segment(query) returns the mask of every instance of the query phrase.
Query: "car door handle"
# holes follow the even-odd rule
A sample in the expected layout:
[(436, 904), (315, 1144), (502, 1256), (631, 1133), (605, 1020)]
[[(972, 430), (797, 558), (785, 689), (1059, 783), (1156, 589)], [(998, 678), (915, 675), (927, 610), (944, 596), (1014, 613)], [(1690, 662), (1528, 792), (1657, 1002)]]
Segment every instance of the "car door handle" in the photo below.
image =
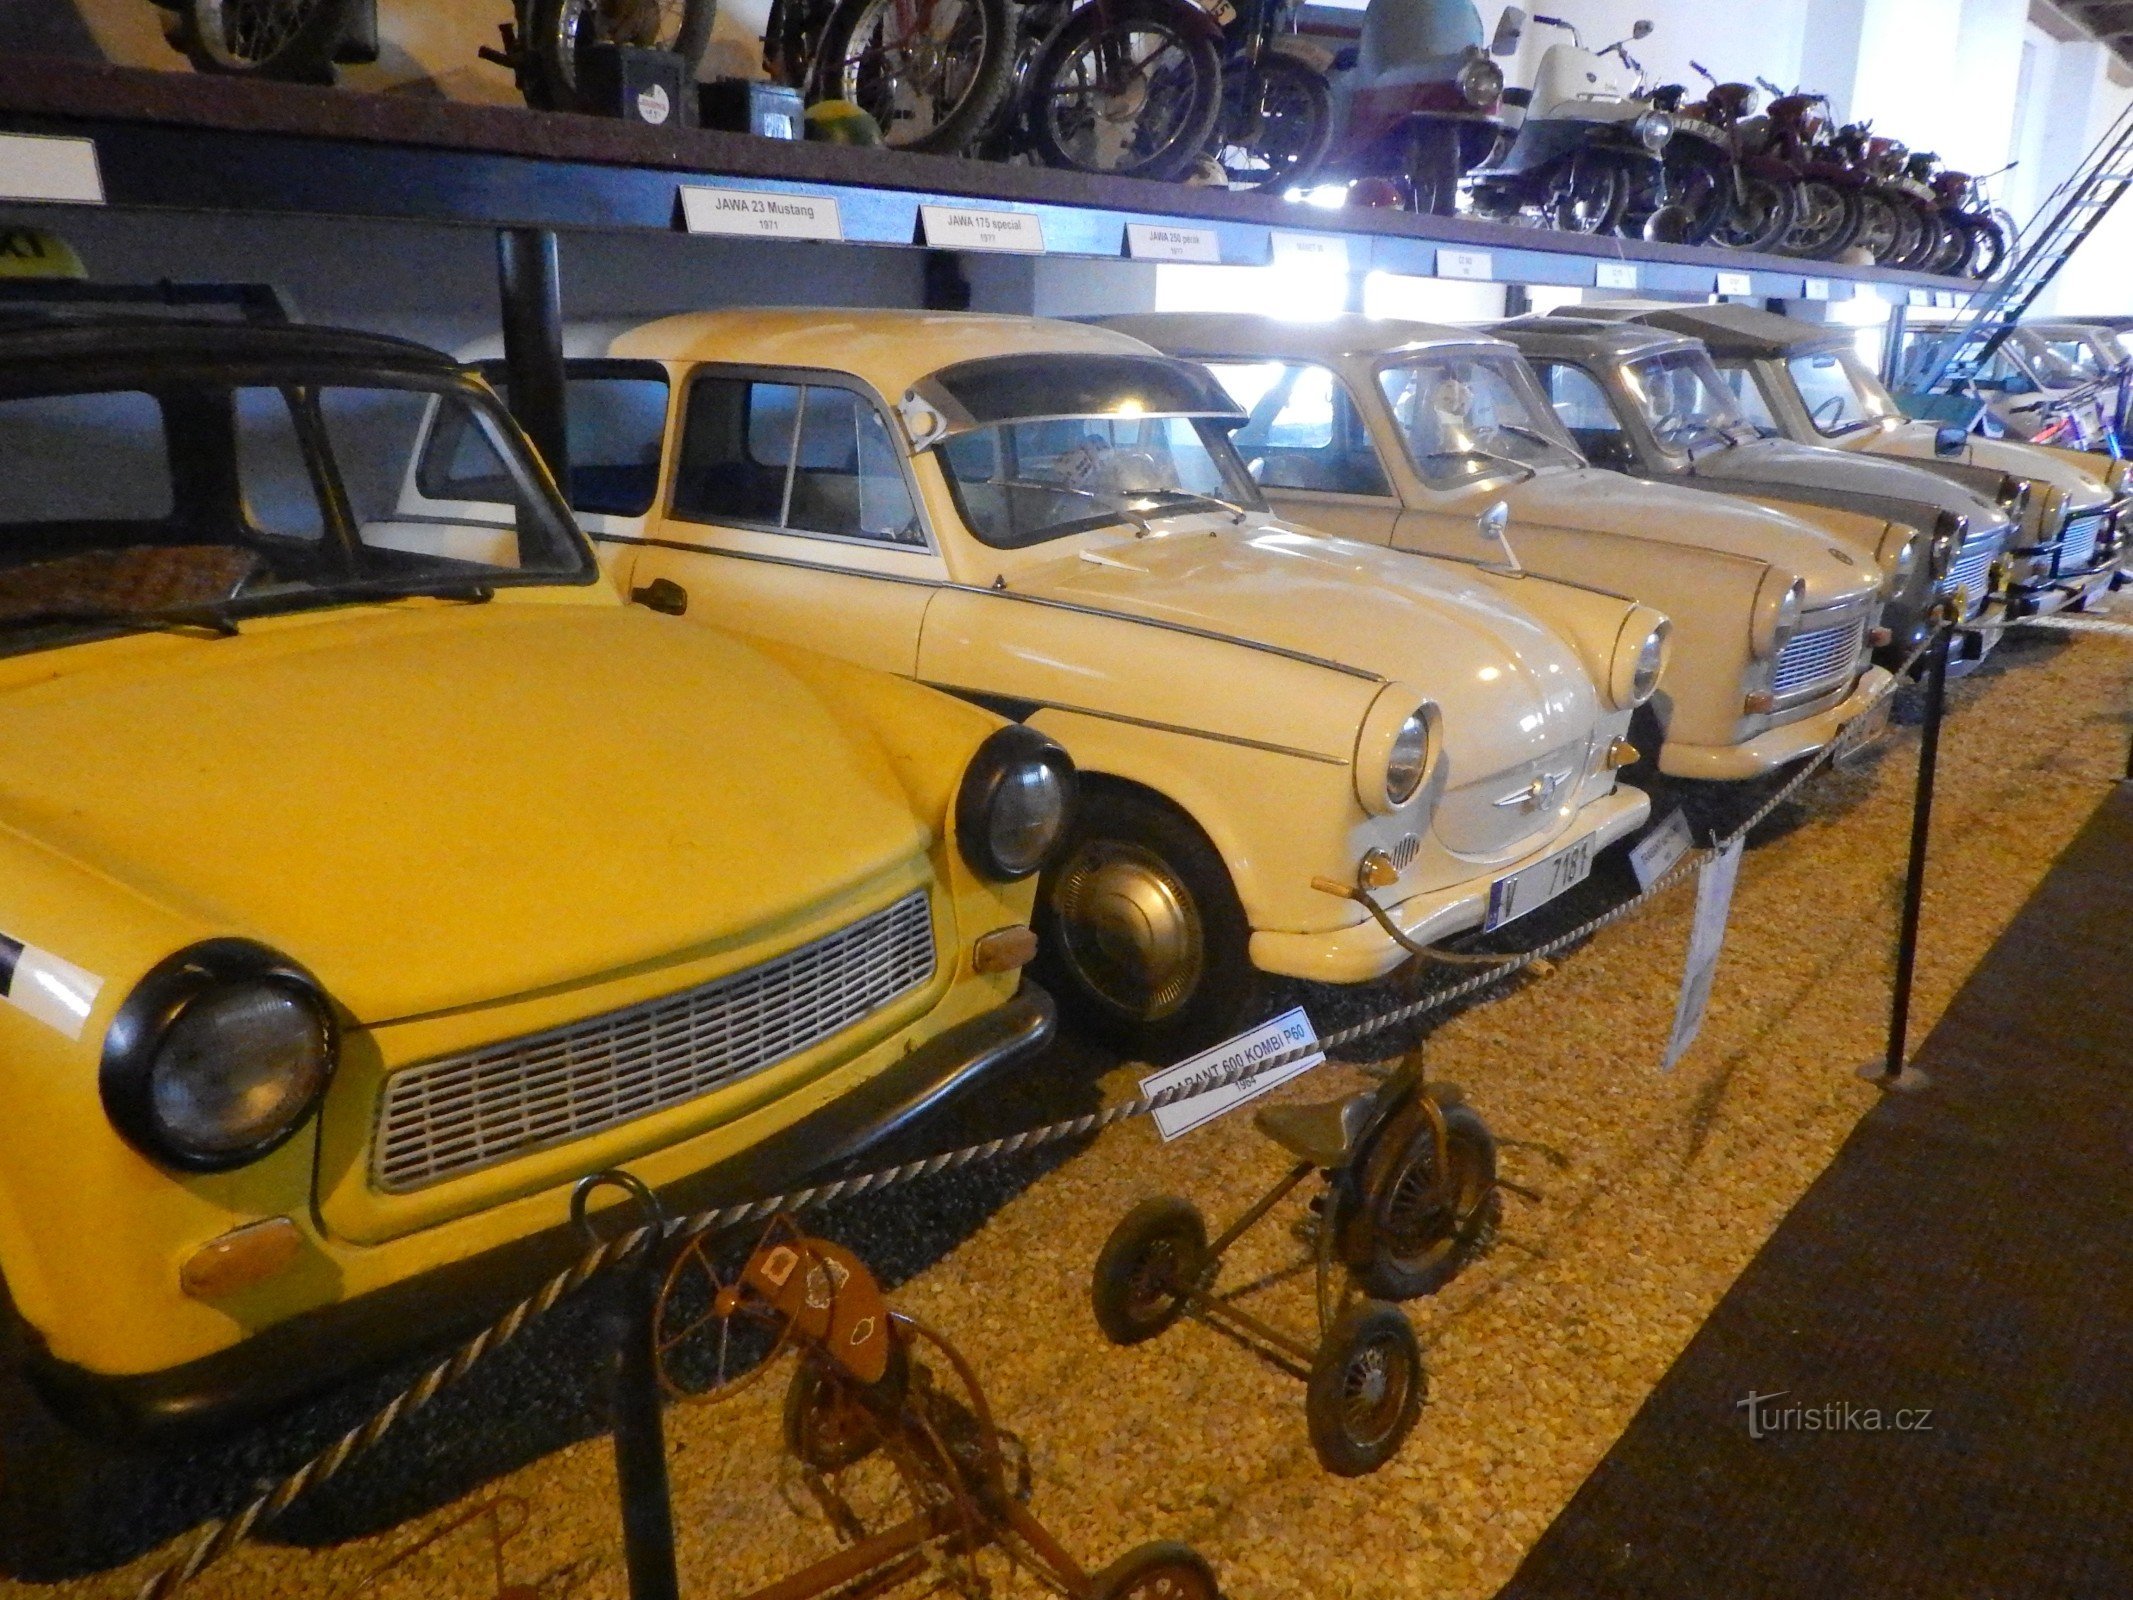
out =
[(661, 614), (676, 616), (685, 615), (689, 604), (689, 594), (681, 585), (668, 578), (656, 578), (651, 583), (631, 590), (631, 601)]

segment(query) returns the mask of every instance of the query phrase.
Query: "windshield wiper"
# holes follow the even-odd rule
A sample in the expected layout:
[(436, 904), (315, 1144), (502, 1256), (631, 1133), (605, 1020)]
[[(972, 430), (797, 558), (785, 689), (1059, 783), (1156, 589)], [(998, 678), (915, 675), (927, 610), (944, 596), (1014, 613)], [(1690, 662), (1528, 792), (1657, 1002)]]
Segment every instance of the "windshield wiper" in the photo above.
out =
[(1214, 506), (1230, 513), (1236, 524), (1242, 525), (1253, 513), (1247, 508), (1212, 495), (1178, 490), (1158, 490), (1149, 493), (1166, 501), (1196, 503)]
[(127, 631), (158, 631), (182, 633), (207, 633), (217, 637), (236, 637), (240, 631), (235, 621), (219, 607), (205, 606), (150, 609), (65, 605), (50, 605), (0, 616), (0, 630), (69, 625), (88, 626), (115, 625)]
[(1028, 480), (1006, 479), (993, 481), (1003, 487), (1026, 489), (1093, 500), (1115, 515), (1117, 520), (1129, 522), (1138, 530), (1137, 536), (1146, 536), (1153, 533), (1152, 523), (1131, 508), (1113, 502), (1112, 497), (1095, 492), (1064, 485)]
[(472, 604), (487, 603), (495, 598), (496, 586), (493, 577), (486, 575), (447, 576), (430, 575), (413, 578), (381, 578), (324, 586), (323, 591), (330, 595), (350, 594), (388, 598), (430, 598), (462, 601)]
[(1427, 452), (1419, 459), (1469, 459), (1490, 462), (1516, 470), (1523, 475), (1521, 482), (1538, 476), (1538, 468), (1519, 459), (1479, 449), (1464, 450)]

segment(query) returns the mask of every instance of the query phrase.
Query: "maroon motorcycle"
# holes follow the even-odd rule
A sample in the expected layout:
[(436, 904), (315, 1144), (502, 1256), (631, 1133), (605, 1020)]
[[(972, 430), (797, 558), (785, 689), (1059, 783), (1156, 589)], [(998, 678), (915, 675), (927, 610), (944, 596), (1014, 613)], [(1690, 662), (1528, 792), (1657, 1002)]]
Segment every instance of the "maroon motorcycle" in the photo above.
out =
[(2007, 264), (2016, 230), (2011, 216), (1991, 204), (1983, 189), (1984, 182), (2011, 169), (2015, 162), (1982, 177), (1943, 168), (1936, 153), (1912, 152), (1907, 163), (1908, 176), (1931, 190), (1942, 227), (1939, 247), (1924, 270), (1947, 275), (1961, 275), (1988, 282)]
[(1711, 85), (1702, 100), (1684, 103), (1685, 89), (1670, 84), (1653, 94), (1653, 105), (1675, 116), (1675, 132), (1664, 153), (1667, 192), (1684, 217), (1683, 242), (1757, 251), (1774, 251), (1796, 219), (1797, 205), (1793, 171), (1749, 135), (1759, 102), (1756, 88), (1743, 83), (1722, 82), (1699, 63), (1690, 63)]
[(1779, 253), (1800, 258), (1835, 260), (1854, 245), (1865, 222), (1866, 175), (1834, 146), (1826, 96), (1801, 92), (1785, 93), (1766, 80), (1758, 80), (1774, 97), (1766, 114), (1743, 125), (1743, 136), (1753, 150), (1777, 163), (1788, 173), (1795, 197), (1795, 217), (1778, 244)]

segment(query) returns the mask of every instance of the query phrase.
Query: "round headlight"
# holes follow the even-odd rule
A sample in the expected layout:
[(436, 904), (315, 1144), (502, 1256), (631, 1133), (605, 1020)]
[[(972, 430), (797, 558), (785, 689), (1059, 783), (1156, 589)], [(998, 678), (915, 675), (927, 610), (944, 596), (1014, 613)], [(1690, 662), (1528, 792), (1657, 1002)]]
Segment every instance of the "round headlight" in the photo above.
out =
[(1382, 688), (1365, 716), (1357, 737), (1354, 784), (1358, 801), (1371, 815), (1387, 815), (1424, 795), (1436, 766), (1441, 742), (1441, 714), (1437, 705), (1409, 686), (1393, 683)]
[(1758, 658), (1774, 657), (1797, 629), (1804, 612), (1805, 581), (1773, 568), (1767, 572), (1757, 591), (1751, 630), (1751, 651)]
[(2009, 476), (2003, 478), (1996, 500), (1997, 505), (2012, 517), (2018, 519), (2027, 508), (2033, 492), (2033, 486), (2029, 480)]
[(1463, 97), (1470, 105), (1479, 108), (1495, 104), (1501, 97), (1506, 82), (1500, 68), (1485, 56), (1473, 56), (1459, 70), (1456, 82)]
[(1627, 618), (1619, 634), (1609, 675), (1608, 696), (1616, 710), (1631, 710), (1647, 702), (1656, 691), (1665, 663), (1671, 624), (1640, 606)]
[(1632, 124), (1632, 133), (1645, 147), (1655, 155), (1663, 151), (1675, 132), (1675, 121), (1668, 113), (1652, 110), (1640, 114)]
[(159, 1164), (187, 1171), (224, 1171), (260, 1159), (287, 1140), (315, 1112), (330, 1082), (338, 1054), (337, 1026), (314, 978), (294, 964), (251, 941), (228, 939), (197, 945), (152, 969), (121, 1008), (107, 1032), (99, 1084), (107, 1113), (123, 1137)]
[(1944, 576), (1951, 571), (1968, 531), (1969, 523), (1967, 518), (1952, 512), (1944, 511), (1938, 515), (1931, 547), (1932, 571), (1936, 578)]
[(1016, 881), (1036, 873), (1047, 864), (1063, 838), (1070, 816), (1074, 786), (1074, 768), (1065, 751), (1047, 736), (1019, 724), (1009, 724), (988, 736), (968, 766), (956, 802), (955, 824), (959, 848), (967, 864), (981, 877), (995, 881)]

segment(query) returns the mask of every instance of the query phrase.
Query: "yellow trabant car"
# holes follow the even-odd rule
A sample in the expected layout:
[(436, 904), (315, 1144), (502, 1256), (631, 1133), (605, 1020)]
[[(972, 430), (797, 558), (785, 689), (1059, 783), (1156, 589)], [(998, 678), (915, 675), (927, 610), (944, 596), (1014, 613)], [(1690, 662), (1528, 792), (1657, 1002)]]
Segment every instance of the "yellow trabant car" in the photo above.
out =
[[(576, 1254), (567, 1212), (579, 1176), (623, 1164), (680, 1206), (774, 1192), (1046, 1039), (1051, 1005), (1023, 974), (1036, 875), (1067, 820), (1072, 767), (1041, 735), (921, 686), (624, 604), (498, 400), (476, 377), (419, 345), (327, 330), (103, 319), (0, 325), (0, 1006), (0, 1067), (12, 1133), (0, 1150), (0, 1265), (8, 1363), (0, 1452), (12, 1568), (30, 1570), (67, 1535), (80, 1432), (147, 1431), (262, 1408), (469, 1322)], [(480, 525), (395, 514), (424, 417), (505, 511)]]
[[(946, 687), (1057, 738), (1085, 776), (1070, 838), (1039, 888), (1040, 972), (1068, 1015), (1158, 1061), (1193, 1053), (1252, 1019), (1261, 973), (1336, 983), (1369, 981), (1409, 958), (1387, 926), (1421, 943), (1508, 921), (1582, 880), (1596, 853), (1643, 823), (1648, 797), (1615, 779), (1634, 753), (1623, 734), (1664, 670), (1669, 625), (1660, 613), (1603, 590), (1316, 537), (1270, 514), (1227, 435), (1242, 415), (1205, 371), (1116, 332), (1041, 319), (883, 311), (736, 310), (674, 317), (626, 331), (578, 329), (568, 339), (576, 505), (626, 593)], [(436, 494), (474, 496), (441, 469)]]

